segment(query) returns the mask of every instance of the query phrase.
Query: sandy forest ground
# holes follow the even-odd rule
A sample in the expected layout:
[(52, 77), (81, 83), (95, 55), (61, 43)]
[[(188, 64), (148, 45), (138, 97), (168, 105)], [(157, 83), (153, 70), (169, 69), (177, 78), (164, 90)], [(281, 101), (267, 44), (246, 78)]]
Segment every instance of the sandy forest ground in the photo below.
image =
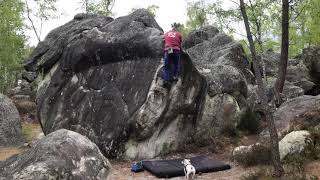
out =
[[(171, 154), (165, 157), (160, 157), (167, 159), (180, 158), (189, 157), (206, 154), (213, 159), (222, 161), (231, 165), (232, 168), (229, 170), (211, 173), (197, 174), (195, 179), (212, 180), (235, 180), (240, 179), (244, 176), (257, 171), (259, 167), (254, 167), (246, 168), (236, 164), (230, 160), (231, 151), (234, 147), (230, 146), (217, 153), (209, 153), (208, 149), (202, 149), (195, 153), (177, 153)], [(114, 160), (110, 160), (113, 169), (112, 173), (110, 177), (111, 180), (151, 180), (160, 179), (145, 171), (138, 173), (134, 173), (130, 171), (130, 167), (133, 161)], [(39, 124), (27, 122), (23, 122), (23, 134), (29, 144), (35, 139), (40, 137), (39, 136), (42, 132), (41, 128)], [(28, 149), (28, 146), (21, 147), (0, 147), (0, 161), (3, 161)], [(304, 170), (306, 174), (320, 177), (320, 161), (315, 161), (305, 164)], [(254, 143), (258, 140), (256, 136), (246, 136), (239, 139), (239, 144), (244, 145), (249, 145)], [(179, 177), (175, 178), (169, 178), (175, 180), (183, 180), (185, 177)]]

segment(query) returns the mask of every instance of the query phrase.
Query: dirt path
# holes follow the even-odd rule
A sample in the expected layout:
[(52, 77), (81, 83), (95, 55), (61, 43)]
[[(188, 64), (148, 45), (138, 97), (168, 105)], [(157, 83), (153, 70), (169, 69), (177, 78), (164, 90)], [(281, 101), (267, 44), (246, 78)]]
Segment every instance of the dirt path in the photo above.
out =
[[(111, 176), (110, 179), (113, 180), (157, 180), (160, 178), (157, 178), (151, 174), (146, 171), (138, 173), (134, 173), (130, 171), (130, 162), (111, 162), (113, 167), (113, 171)], [(241, 178), (241, 176), (246, 174), (253, 170), (252, 168), (250, 169), (246, 169), (239, 166), (235, 166), (234, 164), (231, 164), (232, 168), (229, 170), (212, 173), (207, 173), (200, 175), (196, 174), (196, 179), (211, 180), (236, 180)], [(174, 178), (169, 178), (172, 180), (183, 180), (186, 178), (182, 177), (178, 177)]]
[(316, 161), (309, 162), (305, 164), (304, 169), (304, 170), (307, 175), (307, 176), (311, 177), (313, 176), (318, 178), (319, 180), (320, 178), (320, 160), (316, 160)]
[[(200, 175), (198, 174), (196, 175), (196, 179), (211, 180), (235, 180), (239, 179), (244, 175), (254, 170), (254, 168), (244, 168), (234, 163), (229, 161), (228, 157), (230, 156), (231, 151), (225, 151), (224, 153), (216, 154), (210, 154), (203, 152), (196, 153), (192, 154), (186, 154), (184, 153), (171, 155), (165, 158), (169, 159), (187, 157), (192, 157), (200, 155), (206, 155), (213, 159), (217, 160), (222, 161), (232, 166), (230, 170), (211, 173), (205, 173)], [(131, 172), (130, 168), (132, 161), (119, 161), (111, 160), (111, 165), (112, 163), (113, 170), (112, 174), (110, 178), (112, 180), (155, 180), (160, 179), (145, 171), (139, 173), (135, 173)], [(177, 177), (175, 178), (170, 178), (170, 180), (184, 180), (184, 177)]]
[[(229, 170), (212, 173), (197, 174), (195, 179), (212, 180), (235, 180), (239, 179), (244, 175), (254, 170), (254, 168), (244, 168), (229, 161), (230, 156), (232, 147), (231, 147), (226, 151), (221, 152), (218, 154), (208, 154), (206, 150), (201, 150), (197, 153), (192, 154), (188, 153), (189, 154), (183, 153), (170, 155), (166, 157), (166, 159), (181, 158), (207, 154), (206, 155), (213, 159), (219, 160), (231, 165), (232, 168)], [(110, 177), (111, 180), (155, 180), (159, 179), (154, 176), (146, 171), (138, 173), (131, 172), (130, 168), (132, 161), (128, 161), (110, 160), (112, 165), (113, 169), (112, 173)], [(29, 144), (34, 140), (40, 137), (42, 133), (41, 127), (37, 124), (31, 123), (23, 123), (23, 134)], [(29, 148), (27, 147), (0, 147), (0, 161), (5, 160), (12, 156), (20, 153)], [(243, 138), (240, 142), (245, 145), (255, 143), (257, 139), (253, 136)], [(177, 177), (175, 178), (170, 178), (173, 180), (184, 180), (184, 177)]]
[[(40, 138), (39, 135), (43, 133), (42, 132), (40, 125), (36, 123), (23, 122), (22, 125), (22, 132), (25, 139), (27, 143), (30, 143), (36, 139)], [(0, 147), (0, 161), (3, 161), (17, 154), (19, 154), (25, 150), (26, 150), (30, 147), (26, 147), (23, 146), (19, 147)]]
[(19, 154), (25, 150), (24, 148), (12, 147), (0, 147), (0, 161), (3, 161), (11, 157), (12, 156)]

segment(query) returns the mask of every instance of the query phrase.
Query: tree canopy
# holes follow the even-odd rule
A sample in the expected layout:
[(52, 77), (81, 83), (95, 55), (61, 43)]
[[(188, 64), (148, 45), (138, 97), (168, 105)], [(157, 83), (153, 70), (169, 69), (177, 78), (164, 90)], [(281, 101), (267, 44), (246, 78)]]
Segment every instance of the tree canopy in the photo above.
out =
[[(187, 15), (188, 13), (188, 20), (184, 26), (189, 32), (193, 29), (195, 29), (207, 24), (214, 25), (220, 30), (234, 37), (241, 42), (242, 42), (248, 53), (249, 48), (242, 23), (243, 19), (240, 12), (238, 1), (228, 0), (230, 1), (217, 0), (211, 1), (197, 0), (195, 1), (188, 2)], [(256, 48), (258, 54), (263, 52), (269, 49), (280, 50), (281, 29), (281, 0), (247, 0), (245, 4), (247, 11), (248, 19)], [(289, 37), (290, 41), (289, 56), (293, 57), (298, 54), (306, 47), (320, 44), (320, 0), (292, 0), (290, 3), (290, 33)], [(232, 6), (227, 6), (226, 2), (234, 4)]]
[(116, 0), (82, 0), (82, 7), (85, 11), (86, 13), (90, 13), (103, 15), (108, 16), (113, 16), (112, 9), (114, 5), (115, 1)]
[(5, 92), (14, 84), (15, 78), (15, 72), (21, 68), (21, 63), (25, 54), (24, 48), (25, 44), (25, 37), (23, 31), (24, 27), (23, 16), (23, 12), (24, 4), (19, 0), (2, 0), (0, 3), (0, 64), (0, 92)]

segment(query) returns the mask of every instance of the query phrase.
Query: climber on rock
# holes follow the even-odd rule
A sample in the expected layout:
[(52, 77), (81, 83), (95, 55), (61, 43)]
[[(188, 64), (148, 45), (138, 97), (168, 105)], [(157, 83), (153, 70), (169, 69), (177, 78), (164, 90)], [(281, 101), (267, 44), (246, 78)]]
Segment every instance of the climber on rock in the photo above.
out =
[(180, 72), (180, 57), (182, 49), (181, 45), (182, 43), (182, 37), (181, 33), (177, 31), (178, 25), (179, 24), (175, 23), (170, 26), (172, 26), (172, 30), (168, 31), (165, 35), (165, 39), (164, 60), (164, 69), (163, 78), (165, 82), (165, 84), (169, 84), (174, 81), (178, 81), (178, 77)]

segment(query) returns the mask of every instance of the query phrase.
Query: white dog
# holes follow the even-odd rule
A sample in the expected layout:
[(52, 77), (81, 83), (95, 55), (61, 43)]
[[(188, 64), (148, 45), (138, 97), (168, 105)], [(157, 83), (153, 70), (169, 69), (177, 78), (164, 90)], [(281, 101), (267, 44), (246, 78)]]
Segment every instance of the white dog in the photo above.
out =
[(188, 178), (194, 179), (196, 171), (194, 167), (190, 162), (190, 159), (185, 159), (181, 162), (184, 166), (184, 171), (186, 179), (190, 179)]

